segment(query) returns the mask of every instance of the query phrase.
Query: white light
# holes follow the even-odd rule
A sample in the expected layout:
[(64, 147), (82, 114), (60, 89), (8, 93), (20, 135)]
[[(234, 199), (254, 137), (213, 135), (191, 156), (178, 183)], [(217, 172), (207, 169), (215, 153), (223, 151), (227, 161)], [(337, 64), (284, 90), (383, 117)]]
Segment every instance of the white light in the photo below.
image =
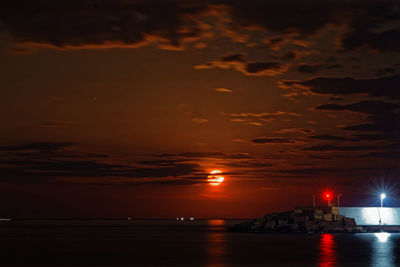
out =
[(381, 199), (383, 200), (386, 196), (386, 194), (382, 193), (380, 196)]
[(388, 239), (390, 235), (390, 233), (382, 232), (378, 233), (375, 233), (375, 235), (377, 238), (379, 242), (383, 243), (387, 242)]
[[(379, 221), (381, 218), (381, 224), (386, 225), (396, 225), (400, 224), (398, 221), (399, 216), (398, 215), (396, 209), (388, 208), (374, 208), (370, 207), (372, 208), (360, 208), (361, 212), (361, 215), (358, 210), (352, 212), (350, 217), (354, 217), (356, 220), (357, 224), (364, 225), (380, 225)], [(349, 216), (350, 214), (346, 215), (345, 213), (345, 216)]]

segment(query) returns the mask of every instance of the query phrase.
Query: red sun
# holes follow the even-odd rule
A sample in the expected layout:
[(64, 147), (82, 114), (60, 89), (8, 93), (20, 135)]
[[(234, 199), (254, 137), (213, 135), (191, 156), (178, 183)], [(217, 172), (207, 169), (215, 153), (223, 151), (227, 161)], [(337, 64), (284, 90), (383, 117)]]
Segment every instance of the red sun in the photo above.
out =
[(224, 177), (221, 175), (219, 175), (223, 172), (219, 170), (215, 170), (211, 171), (207, 178), (208, 183), (212, 186), (218, 186), (224, 181)]

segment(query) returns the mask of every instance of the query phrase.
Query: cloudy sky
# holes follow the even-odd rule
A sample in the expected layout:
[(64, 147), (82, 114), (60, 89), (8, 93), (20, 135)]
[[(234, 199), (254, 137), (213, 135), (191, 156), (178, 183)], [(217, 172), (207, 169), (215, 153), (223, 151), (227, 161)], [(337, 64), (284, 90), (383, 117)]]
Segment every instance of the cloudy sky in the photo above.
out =
[[(21, 217), (253, 217), (271, 211), (312, 204), (312, 194), (318, 195), (327, 188), (342, 195), (342, 205), (378, 205), (377, 192), (388, 190), (388, 205), (400, 205), (396, 181), (400, 179), (400, 3), (396, 1), (150, 1), (131, 0), (51, 1), (7, 0), (0, 3), (0, 119), (0, 216)], [(207, 181), (208, 172), (221, 169), (226, 180), (218, 186), (211, 186)]]

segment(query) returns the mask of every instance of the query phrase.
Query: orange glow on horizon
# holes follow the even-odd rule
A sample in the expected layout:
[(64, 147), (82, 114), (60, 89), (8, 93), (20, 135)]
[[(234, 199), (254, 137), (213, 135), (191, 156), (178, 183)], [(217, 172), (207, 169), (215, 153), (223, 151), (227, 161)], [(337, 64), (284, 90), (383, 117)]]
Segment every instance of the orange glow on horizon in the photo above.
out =
[(213, 186), (218, 186), (224, 181), (224, 177), (221, 175), (216, 175), (222, 173), (222, 171), (218, 170), (212, 170), (208, 176), (207, 180), (210, 185)]

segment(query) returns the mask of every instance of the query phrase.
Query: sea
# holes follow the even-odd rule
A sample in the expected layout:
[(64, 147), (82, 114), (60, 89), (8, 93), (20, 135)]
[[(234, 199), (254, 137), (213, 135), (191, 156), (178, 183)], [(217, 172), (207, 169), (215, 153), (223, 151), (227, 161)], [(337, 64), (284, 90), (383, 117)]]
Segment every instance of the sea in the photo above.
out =
[(241, 222), (241, 220), (223, 220), (219, 219), (203, 220), (138, 220), (134, 219), (70, 220), (25, 220), (0, 221), (0, 266), (349, 266), (353, 267), (362, 266), (400, 266), (400, 233), (319, 234), (232, 233), (227, 231), (228, 226)]

